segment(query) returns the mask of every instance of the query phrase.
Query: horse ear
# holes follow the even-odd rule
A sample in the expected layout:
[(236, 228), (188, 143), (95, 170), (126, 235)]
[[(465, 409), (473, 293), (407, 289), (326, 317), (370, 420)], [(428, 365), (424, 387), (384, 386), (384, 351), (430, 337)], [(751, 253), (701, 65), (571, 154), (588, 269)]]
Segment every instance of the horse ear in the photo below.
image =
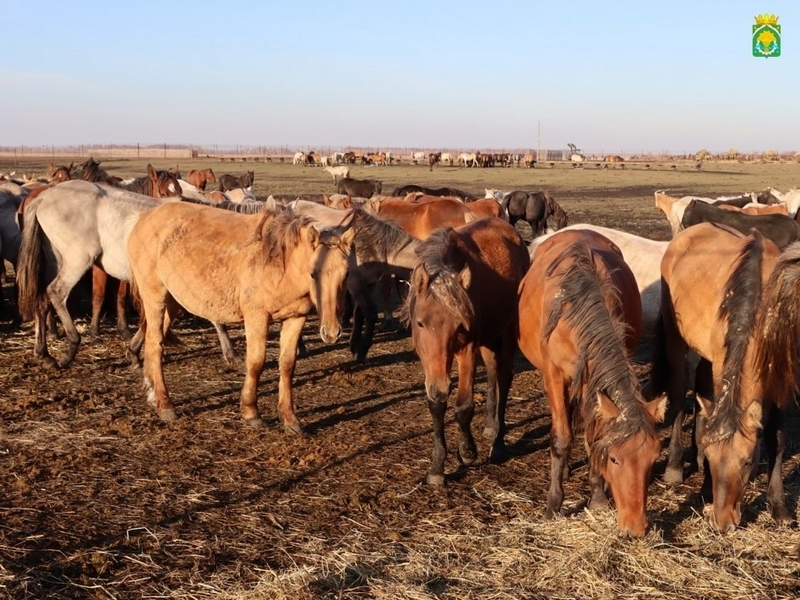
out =
[(340, 237), (340, 243), (344, 251), (349, 251), (353, 243), (355, 236), (356, 230), (351, 227), (344, 232)]
[(74, 160), (72, 163), (71, 161), (67, 168), (69, 172), (70, 171), (71, 172), (73, 168)]
[(468, 290), (470, 286), (471, 282), (471, 271), (468, 265), (465, 265), (459, 274), (459, 278), (461, 286), (466, 290)]
[(762, 428), (762, 407), (760, 403), (754, 400), (747, 409), (743, 418), (745, 427), (754, 431)]
[(620, 412), (618, 408), (608, 396), (599, 390), (597, 392), (597, 409), (600, 415), (603, 420), (611, 420), (615, 419), (619, 416)]
[(149, 177), (153, 179), (157, 179), (158, 175), (156, 171), (152, 165), (148, 163), (147, 168), (147, 173)]
[(318, 230), (313, 226), (311, 226), (306, 229), (307, 233), (309, 242), (311, 244), (312, 248), (316, 249), (320, 242), (320, 234)]
[(711, 414), (714, 406), (713, 401), (706, 398), (696, 393), (696, 398), (700, 408), (700, 413), (704, 418), (708, 418)]
[(652, 417), (656, 423), (663, 423), (665, 416), (668, 402), (668, 398), (666, 392), (657, 398), (644, 404), (646, 410)]
[(430, 278), (424, 266), (420, 265), (415, 268), (412, 274), (411, 284), (417, 292), (418, 294), (423, 292), (428, 286)]
[(325, 206), (331, 206), (332, 203), (330, 198), (327, 194), (323, 194), (323, 201)]

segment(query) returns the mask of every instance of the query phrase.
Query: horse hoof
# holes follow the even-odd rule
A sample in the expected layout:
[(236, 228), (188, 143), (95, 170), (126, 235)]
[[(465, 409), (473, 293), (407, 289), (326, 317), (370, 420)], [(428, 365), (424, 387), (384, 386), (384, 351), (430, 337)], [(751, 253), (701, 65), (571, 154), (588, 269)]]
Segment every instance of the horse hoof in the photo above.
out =
[(50, 355), (42, 357), (42, 363), (45, 368), (50, 369), (57, 369), (59, 365), (57, 361), (52, 357)]
[(72, 360), (72, 357), (65, 357), (63, 358), (62, 358), (58, 361), (57, 366), (62, 369), (67, 367), (71, 364)]
[(442, 486), (445, 484), (445, 476), (442, 474), (438, 474), (428, 473), (426, 480), (429, 485)]
[(460, 462), (464, 465), (471, 465), (476, 461), (477, 457), (477, 452), (474, 447), (462, 446), (460, 444), (458, 451), (458, 458)]
[(260, 417), (252, 417), (254, 418), (245, 419), (246, 424), (251, 427), (256, 429), (260, 428), (264, 426), (264, 420)]
[(664, 482), (670, 485), (674, 485), (683, 483), (683, 468), (667, 467), (664, 474)]
[(132, 338), (133, 337), (129, 330), (125, 329), (120, 331), (120, 336), (123, 341), (129, 342)]
[(300, 436), (304, 435), (303, 429), (299, 422), (295, 421), (296, 422), (284, 422), (284, 433), (292, 435), (300, 435)]
[(172, 409), (166, 409), (168, 410), (163, 410), (159, 412), (159, 417), (163, 422), (168, 423), (175, 421), (177, 418), (176, 412)]
[(773, 506), (771, 509), (771, 513), (773, 518), (776, 522), (780, 524), (785, 524), (790, 523), (794, 520), (791, 515), (785, 506)]
[(483, 431), (483, 435), (484, 439), (490, 440), (490, 441), (495, 439), (497, 435), (497, 429), (493, 427), (487, 427), (489, 426), (485, 427)]

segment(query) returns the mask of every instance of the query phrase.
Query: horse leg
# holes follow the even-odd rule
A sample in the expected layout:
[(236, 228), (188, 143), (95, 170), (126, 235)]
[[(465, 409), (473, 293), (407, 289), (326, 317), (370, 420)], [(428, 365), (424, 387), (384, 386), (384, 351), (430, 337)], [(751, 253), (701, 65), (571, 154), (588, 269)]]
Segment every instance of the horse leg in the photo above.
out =
[(92, 265), (92, 316), (90, 326), (90, 337), (95, 338), (100, 337), (99, 326), (100, 315), (104, 302), (108, 278), (108, 276), (98, 265)]
[(300, 422), (295, 415), (292, 394), (292, 380), (296, 363), (298, 342), (304, 325), (306, 321), (306, 316), (287, 319), (283, 322), (280, 334), (279, 369), (278, 408), (278, 412), (282, 419), (285, 433), (302, 434), (303, 430)]
[(218, 337), (222, 354), (226, 364), (234, 368), (238, 371), (243, 372), (245, 369), (244, 361), (238, 356), (233, 347), (232, 342), (229, 336), (227, 326), (216, 322), (211, 322), (214, 327)]
[(257, 388), (259, 379), (262, 372), (266, 356), (266, 350), (270, 317), (266, 314), (245, 314), (246, 355), (245, 378), (240, 397), (240, 410), (242, 419), (249, 425), (253, 427), (259, 427), (263, 425), (257, 405)]
[(786, 435), (784, 415), (784, 410), (776, 406), (772, 406), (767, 419), (764, 430), (764, 442), (766, 446), (768, 457), (768, 473), (767, 504), (774, 520), (779, 523), (792, 521), (792, 517), (786, 506), (782, 473), (782, 458), (786, 443)]
[(131, 334), (128, 326), (127, 317), (127, 300), (130, 287), (128, 281), (119, 280), (119, 285), (116, 298), (117, 322), (117, 329), (122, 340), (127, 341), (131, 340)]
[(545, 514), (545, 519), (551, 519), (556, 514), (560, 512), (564, 497), (563, 482), (568, 475), (572, 439), (573, 435), (570, 423), (570, 416), (568, 388), (567, 383), (559, 370), (554, 365), (550, 364), (544, 373), (545, 385), (551, 409), (551, 435), (550, 452), (551, 460), (550, 477), (551, 481), (547, 496), (547, 506)]
[(42, 361), (45, 366), (50, 367), (56, 367), (57, 363), (53, 357), (49, 354), (47, 346), (47, 323), (52, 317), (52, 309), (48, 301), (38, 308), (34, 320), (35, 336), (34, 355)]
[(396, 328), (396, 323), (392, 313), (392, 304), (391, 300), (392, 294), (392, 282), (393, 276), (387, 273), (380, 278), (380, 286), (383, 303), (384, 317), (379, 329), (381, 331), (389, 331)]
[(472, 344), (469, 344), (455, 354), (458, 364), (459, 379), (454, 407), (454, 416), (459, 426), (461, 439), (458, 450), (458, 458), (462, 464), (471, 465), (477, 458), (477, 448), (471, 430), (471, 424), (474, 414), (474, 384), (476, 351)]
[(68, 348), (59, 360), (58, 365), (63, 368), (69, 365), (74, 358), (81, 340), (81, 337), (69, 312), (66, 304), (70, 293), (87, 269), (80, 265), (73, 265), (69, 269), (65, 264), (47, 288), (47, 295), (63, 326), (68, 343)]
[(431, 466), (427, 475), (426, 481), (430, 485), (444, 485), (445, 481), (444, 470), (444, 463), (447, 453), (444, 431), (444, 417), (447, 406), (447, 397), (432, 400), (426, 395), (427, 403), (432, 419), (434, 436)]
[[(683, 482), (684, 476), (684, 465), (682, 433), (686, 396), (686, 359), (688, 348), (680, 333), (672, 309), (662, 310), (665, 339), (666, 358), (670, 375), (668, 386), (669, 411), (674, 417), (668, 451), (668, 457), (664, 475), (664, 481), (669, 484), (678, 484)], [(662, 307), (672, 307), (671, 299), (662, 299)], [(662, 293), (666, 293), (662, 288)]]
[[(713, 487), (710, 471), (707, 467), (705, 457), (705, 447), (703, 443), (706, 427), (706, 417), (700, 409), (699, 401), (695, 400), (695, 411), (694, 430), (692, 438), (692, 449), (695, 456), (689, 461), (695, 464), (699, 472), (703, 473), (704, 479), (701, 489), (701, 497), (709, 504), (712, 500), (712, 491)], [(711, 399), (715, 397), (713, 386), (713, 375), (711, 362), (701, 358), (695, 370), (695, 397), (699, 396), (706, 399)]]
[(147, 401), (156, 411), (160, 419), (165, 422), (171, 422), (177, 418), (174, 407), (169, 398), (163, 374), (163, 347), (164, 331), (163, 324), (168, 302), (168, 292), (163, 288), (152, 290), (154, 297), (148, 299), (145, 291), (140, 288), (144, 310), (144, 317), (141, 325), (144, 335), (144, 369), (143, 380), (147, 395)]
[(498, 341), (499, 353), (495, 353), (492, 349), (481, 347), (481, 354), (487, 373), (487, 385), (488, 389), (486, 405), (486, 413), (483, 437), (493, 442), (489, 461), (496, 462), (502, 460), (507, 456), (507, 449), (505, 445), (505, 414), (508, 396), (513, 376), (513, 359), (516, 348), (515, 336), (511, 330)]
[(359, 362), (363, 363), (373, 342), (375, 324), (377, 320), (377, 308), (372, 298), (372, 285), (362, 284), (358, 286), (354, 285), (348, 296), (352, 296), (355, 306), (355, 311), (350, 340), (350, 350)]

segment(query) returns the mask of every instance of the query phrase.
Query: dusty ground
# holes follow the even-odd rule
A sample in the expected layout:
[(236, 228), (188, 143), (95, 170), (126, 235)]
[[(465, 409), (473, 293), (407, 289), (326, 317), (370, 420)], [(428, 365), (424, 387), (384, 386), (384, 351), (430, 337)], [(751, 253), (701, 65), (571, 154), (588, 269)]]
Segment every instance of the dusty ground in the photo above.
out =
[[(180, 419), (168, 425), (160, 422), (143, 400), (139, 374), (124, 361), (122, 344), (107, 321), (101, 340), (83, 344), (73, 365), (62, 371), (46, 370), (33, 360), (30, 324), (15, 332), (4, 312), (0, 339), (0, 598), (421, 598), (620, 597), (791, 598), (798, 594), (797, 530), (776, 527), (764, 512), (764, 475), (747, 492), (744, 528), (725, 538), (712, 533), (702, 518), (697, 474), (675, 489), (660, 482), (663, 461), (658, 463), (649, 505), (652, 530), (645, 540), (629, 541), (616, 536), (612, 515), (586, 513), (587, 483), (581, 442), (576, 444), (562, 519), (542, 524), (549, 473), (549, 415), (540, 375), (519, 357), (508, 412), (510, 458), (501, 465), (486, 464), (487, 444), (478, 436), (480, 459), (472, 468), (459, 468), (455, 455), (447, 458), (448, 484), (442, 489), (423, 485), (431, 450), (430, 418), (424, 400), (422, 372), (406, 334), (380, 333), (365, 365), (353, 363), (345, 341), (326, 347), (315, 336), (313, 319), (305, 328), (310, 356), (299, 361), (295, 378), (296, 405), (307, 432), (303, 438), (284, 434), (276, 419), (276, 330), (260, 388), (260, 406), (268, 426), (256, 431), (238, 418), (238, 396), (243, 378), (223, 365), (212, 327), (186, 319), (176, 328), (183, 345), (169, 348), (165, 373)], [(550, 189), (574, 222), (589, 221), (664, 239), (667, 222), (652, 210), (653, 185), (634, 180), (580, 187), (551, 183)], [(487, 181), (463, 180), (455, 170), (431, 175), (421, 168), (391, 176), (408, 182), (424, 180), (480, 191), (483, 185), (501, 187), (502, 177), (522, 177), (496, 170)], [(800, 483), (795, 426), (784, 466), (790, 509), (796, 513)], [(319, 174), (308, 172), (277, 192), (294, 193), (306, 183), (310, 193), (321, 186)], [(238, 350), (244, 352), (243, 329), (231, 330)], [(447, 432), (452, 445), (457, 433), (451, 421)], [(476, 414), (475, 432), (479, 431), (482, 405)], [(639, 370), (645, 379), (649, 366), (643, 361)], [(258, 193), (272, 191), (264, 180)]]

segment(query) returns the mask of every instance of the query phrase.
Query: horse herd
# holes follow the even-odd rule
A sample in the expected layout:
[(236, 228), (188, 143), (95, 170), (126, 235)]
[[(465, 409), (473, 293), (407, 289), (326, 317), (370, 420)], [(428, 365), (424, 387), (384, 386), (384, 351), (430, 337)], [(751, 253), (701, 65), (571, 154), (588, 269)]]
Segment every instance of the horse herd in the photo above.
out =
[[(256, 397), (271, 322), (280, 321), (278, 409), (286, 433), (303, 432), (292, 398), (292, 379), (304, 324), (313, 310), (319, 315), (319, 337), (328, 345), (341, 337), (348, 298), (354, 306), (350, 348), (358, 360), (366, 360), (378, 314), (372, 291), (393, 278), (409, 282), (401, 311), (420, 359), (434, 436), (428, 484), (444, 485), (447, 449), (444, 427), (454, 361), (458, 372), (453, 414), (461, 432), (456, 454), (463, 465), (478, 459), (472, 431), (474, 378), (479, 357), (485, 367), (487, 388), (484, 434), (491, 442), (490, 461), (505, 457), (505, 414), (517, 348), (542, 374), (551, 410), (551, 465), (546, 517), (561, 511), (575, 424), (582, 423), (588, 457), (591, 508), (605, 506), (613, 497), (619, 530), (634, 537), (645, 534), (648, 482), (661, 450), (658, 426), (669, 412), (673, 420), (665, 478), (670, 483), (684, 480), (684, 460), (681, 433), (687, 388), (694, 389), (697, 468), (704, 472), (703, 497), (711, 502), (710, 523), (723, 532), (740, 525), (743, 491), (758, 464), (757, 455), (762, 437), (768, 456), (767, 504), (775, 521), (789, 521), (780, 464), (787, 439), (782, 417), (796, 389), (800, 339), (800, 245), (757, 222), (742, 230), (729, 223), (705, 222), (680, 228), (669, 243), (590, 225), (567, 225), (567, 215), (547, 192), (486, 190), (486, 199), (475, 199), (456, 189), (397, 188), (391, 197), (380, 196), (380, 182), (364, 182), (364, 188), (344, 188), (320, 202), (299, 199), (285, 205), (263, 204), (246, 214), (194, 200), (182, 203), (180, 175), (148, 168), (150, 197), (107, 183), (70, 179), (69, 168), (24, 204), (21, 243), (16, 263), (19, 312), (35, 324), (35, 355), (48, 365), (66, 367), (76, 354), (81, 339), (65, 303), (70, 290), (91, 267), (130, 284), (140, 316), (139, 329), (129, 344), (129, 358), (138, 364), (141, 349), (147, 401), (165, 422), (177, 417), (162, 370), (163, 339), (182, 310), (214, 322), (226, 360), (238, 361), (224, 326), (243, 321), (247, 344), (239, 411), (247, 424), (262, 425)], [(652, 380), (643, 390), (630, 359), (643, 334), (655, 333)], [(48, 320), (55, 310), (69, 344), (57, 362), (47, 351)], [(534, 240), (528, 246), (513, 223), (521, 218), (531, 223)], [(656, 191), (656, 205), (666, 212), (681, 200)], [(772, 191), (770, 198), (796, 212), (793, 196)], [(4, 218), (0, 230), (5, 244), (10, 227)], [(688, 367), (696, 379), (692, 387), (685, 381)], [(689, 201), (681, 217), (686, 221), (694, 204)], [(557, 231), (544, 232), (551, 216)]]

